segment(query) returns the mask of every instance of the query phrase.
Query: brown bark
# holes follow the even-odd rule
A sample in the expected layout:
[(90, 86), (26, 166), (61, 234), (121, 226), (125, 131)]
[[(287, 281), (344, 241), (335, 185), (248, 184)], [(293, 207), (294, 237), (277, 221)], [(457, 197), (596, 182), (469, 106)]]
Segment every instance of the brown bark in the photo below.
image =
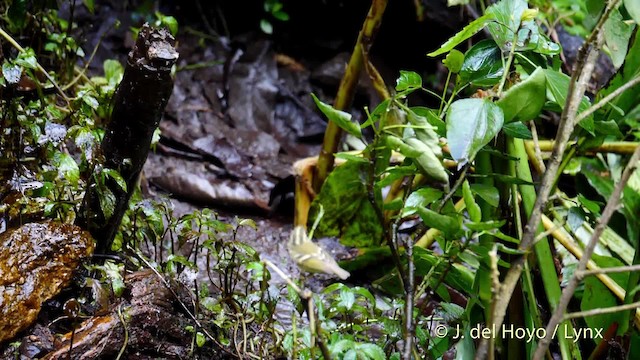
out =
[[(96, 253), (109, 252), (114, 238), (147, 157), (153, 134), (158, 125), (172, 91), (173, 83), (170, 72), (178, 57), (175, 47), (175, 40), (166, 29), (153, 29), (146, 23), (140, 30), (136, 44), (130, 53), (124, 75), (114, 97), (112, 114), (101, 147), (102, 155), (105, 159), (103, 165), (96, 168), (90, 180), (76, 223), (89, 231), (97, 241)], [(126, 192), (110, 177), (101, 184), (95, 179), (100, 179), (99, 173), (103, 168), (117, 170), (127, 184)], [(104, 196), (106, 189), (115, 195), (115, 203), (111, 216), (106, 216), (101, 205), (100, 198)]]

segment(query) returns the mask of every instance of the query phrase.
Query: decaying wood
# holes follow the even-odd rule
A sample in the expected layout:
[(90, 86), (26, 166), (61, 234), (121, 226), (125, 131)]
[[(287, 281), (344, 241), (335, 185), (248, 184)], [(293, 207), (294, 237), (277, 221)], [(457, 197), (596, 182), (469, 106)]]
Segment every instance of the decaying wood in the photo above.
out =
[[(126, 190), (121, 188), (113, 179), (107, 179), (104, 184), (97, 183), (98, 176), (92, 177), (86, 192), (76, 223), (91, 232), (97, 242), (96, 252), (101, 253), (109, 251), (114, 238), (147, 157), (153, 134), (159, 123), (173, 88), (173, 81), (171, 75), (171, 68), (177, 60), (178, 54), (175, 49), (175, 40), (166, 29), (153, 29), (146, 24), (141, 29), (134, 49), (130, 52), (123, 78), (114, 97), (112, 115), (101, 146), (101, 151), (104, 161), (102, 168), (117, 170), (126, 183)], [(107, 188), (116, 197), (111, 216), (105, 216), (100, 199), (104, 199)], [(101, 168), (96, 168), (93, 174), (99, 174)]]
[(192, 335), (184, 329), (193, 323), (189, 319), (178, 311), (177, 301), (174, 296), (152, 270), (145, 270), (126, 276), (127, 292), (119, 302), (111, 305), (108, 315), (92, 317), (84, 322), (72, 333), (65, 334), (54, 350), (42, 359), (69, 359), (70, 344), (71, 346), (71, 359), (114, 359), (123, 350), (122, 359), (189, 359)]

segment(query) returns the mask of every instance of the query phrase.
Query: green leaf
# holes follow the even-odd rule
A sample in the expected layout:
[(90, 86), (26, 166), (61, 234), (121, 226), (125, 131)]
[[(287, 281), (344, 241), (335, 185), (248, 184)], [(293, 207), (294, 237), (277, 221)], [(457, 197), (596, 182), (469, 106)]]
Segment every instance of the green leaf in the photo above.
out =
[(266, 34), (270, 34), (269, 35), (273, 33), (273, 27), (271, 23), (267, 20), (265, 19), (261, 19), (260, 23), (260, 27), (262, 31)]
[(422, 87), (422, 79), (420, 75), (415, 72), (411, 71), (407, 71), (401, 70), (400, 75), (396, 82), (396, 90), (401, 91), (415, 89)]
[(199, 347), (203, 347), (206, 342), (206, 338), (203, 333), (199, 332), (197, 332), (196, 335), (196, 345)]
[(505, 123), (516, 121), (526, 121), (534, 119), (539, 115), (546, 101), (546, 78), (542, 69), (538, 68), (523, 81), (509, 88), (496, 103), (503, 111)]
[(127, 192), (127, 186), (126, 182), (122, 176), (115, 170), (106, 168), (101, 171), (105, 174), (104, 175), (109, 177), (113, 179), (123, 192)]
[(119, 61), (112, 59), (108, 59), (104, 61), (103, 66), (104, 73), (109, 85), (114, 86), (118, 85), (123, 78), (124, 70), (122, 66)]
[(341, 159), (349, 161), (359, 162), (363, 163), (367, 163), (370, 161), (362, 156), (360, 156), (345, 152), (339, 152), (341, 153), (336, 153), (335, 156), (337, 159)]
[(272, 16), (277, 19), (281, 21), (288, 21), (290, 18), (288, 14), (288, 13), (281, 11), (277, 11), (272, 13)]
[[(596, 98), (600, 100), (631, 80), (640, 75), (640, 36), (635, 36), (633, 44), (629, 50), (624, 62), (623, 66), (612, 79), (607, 87), (599, 91)], [(640, 85), (637, 85), (627, 90), (612, 100), (608, 105), (612, 107), (607, 108), (607, 115), (603, 118), (606, 120), (614, 120), (620, 123), (621, 114), (630, 113), (634, 107), (636, 107), (640, 99)], [(639, 117), (637, 113), (635, 116)]]
[(512, 122), (503, 126), (503, 130), (506, 135), (516, 138), (526, 139), (529, 140), (533, 139), (533, 135), (527, 126), (521, 122)]
[(386, 356), (384, 350), (380, 347), (378, 345), (369, 343), (364, 343), (366, 344), (361, 344), (357, 345), (356, 350), (360, 353), (365, 354), (368, 359), (377, 360), (385, 360)]
[[(547, 92), (547, 99), (556, 104), (561, 108), (564, 108), (569, 87), (570, 77), (560, 72), (549, 69), (545, 69), (544, 72), (546, 78)], [(591, 115), (580, 122), (579, 125), (592, 134), (594, 133), (593, 116)], [(586, 110), (590, 104), (589, 99), (585, 96), (584, 96), (579, 106), (579, 112)]]
[(111, 284), (114, 294), (118, 297), (122, 296), (125, 286), (122, 274), (124, 271), (124, 266), (116, 264), (111, 260), (106, 260), (103, 267), (106, 277), (110, 280)]
[(27, 0), (13, 0), (7, 11), (7, 14), (10, 26), (13, 28), (11, 29), (18, 32), (25, 28), (26, 23), (27, 15)]
[(505, 52), (510, 50), (514, 41), (517, 40), (517, 32), (520, 26), (522, 14), (528, 8), (526, 0), (502, 0), (486, 9), (486, 14), (491, 14), (496, 20), (489, 23), (487, 27), (497, 45)]
[(459, 32), (448, 40), (437, 50), (427, 54), (427, 56), (434, 57), (444, 53), (448, 52), (464, 41), (483, 29), (488, 22), (494, 18), (494, 14), (485, 14), (472, 22), (466, 26)]
[(349, 161), (337, 167), (332, 171), (322, 187), (320, 192), (313, 201), (310, 211), (309, 218), (314, 220), (319, 211), (319, 205), (323, 206), (325, 212), (315, 232), (320, 236), (328, 236), (341, 237), (341, 243), (348, 246), (365, 247), (377, 245), (382, 240), (382, 226), (379, 222), (374, 208), (369, 200), (369, 193), (362, 179), (366, 177), (368, 163), (354, 162)]
[(92, 14), (94, 14), (95, 10), (95, 7), (94, 0), (83, 0), (83, 2), (88, 11)]
[(422, 206), (416, 206), (415, 210), (418, 214), (426, 226), (440, 230), (449, 235), (453, 235), (460, 230), (461, 226), (460, 218), (441, 214)]
[(429, 187), (425, 187), (414, 191), (407, 197), (405, 204), (408, 207), (427, 206), (438, 200), (443, 196), (443, 192), (437, 189)]
[(504, 119), (502, 110), (496, 105), (488, 100), (472, 98), (474, 99), (464, 99), (455, 101), (450, 107), (447, 113), (447, 139), (451, 155), (458, 163), (460, 167), (473, 160), (478, 151), (495, 137), (502, 127)]
[(636, 23), (640, 25), (640, 2), (636, 0), (624, 0), (624, 5), (627, 11), (631, 17)]
[(460, 77), (461, 81), (470, 83), (476, 86), (493, 86), (499, 82), (503, 74), (502, 52), (493, 40), (486, 39), (479, 42), (469, 49), (465, 55), (464, 61), (460, 73)]
[(448, 68), (450, 72), (455, 73), (459, 73), (462, 67), (464, 60), (464, 55), (459, 51), (453, 48), (447, 55), (443, 61), (443, 64)]
[(157, 17), (159, 21), (159, 25), (161, 25), (165, 27), (170, 31), (173, 36), (176, 36), (178, 32), (178, 23), (176, 19), (172, 16), (166, 16), (159, 12), (156, 12), (156, 17)]
[(409, 108), (417, 115), (426, 118), (428, 123), (434, 127), (436, 132), (440, 136), (444, 136), (446, 133), (446, 126), (444, 121), (437, 116), (437, 111), (429, 108), (416, 106)]
[(472, 193), (471, 188), (468, 181), (465, 179), (462, 189), (463, 193), (463, 197), (469, 217), (473, 222), (480, 222), (482, 217), (481, 214), (481, 210), (477, 203), (476, 203)]
[(355, 123), (351, 121), (352, 116), (348, 113), (343, 111), (337, 110), (331, 106), (322, 102), (312, 92), (311, 96), (318, 107), (325, 115), (331, 121), (350, 134), (358, 138), (362, 138), (361, 130), (359, 124)]
[(53, 165), (57, 168), (58, 176), (60, 178), (68, 180), (72, 184), (77, 184), (80, 176), (79, 172), (79, 168), (75, 160), (68, 154), (60, 152), (56, 152), (52, 160)]
[(491, 206), (494, 207), (498, 207), (500, 198), (498, 190), (493, 186), (479, 183), (475, 183), (470, 186), (472, 191)]
[[(584, 282), (584, 294), (580, 306), (582, 311), (586, 311), (596, 309), (613, 307), (618, 305), (617, 299), (605, 285), (596, 276), (588, 276)], [(615, 313), (611, 314), (605, 314), (586, 317), (584, 318), (587, 324), (590, 328), (603, 329), (608, 329), (613, 322), (619, 322), (620, 320), (621, 313)]]
[[(629, 24), (625, 23), (618, 9), (614, 9), (604, 25), (604, 30), (605, 44), (607, 45), (613, 65), (617, 69), (623, 64), (628, 51), (629, 40), (635, 27), (635, 24)], [(636, 0), (636, 4), (640, 1)]]
[(21, 67), (33, 70), (37, 69), (37, 65), (38, 65), (34, 50), (31, 48), (26, 48), (25, 51), (21, 52), (16, 59), (15, 63)]

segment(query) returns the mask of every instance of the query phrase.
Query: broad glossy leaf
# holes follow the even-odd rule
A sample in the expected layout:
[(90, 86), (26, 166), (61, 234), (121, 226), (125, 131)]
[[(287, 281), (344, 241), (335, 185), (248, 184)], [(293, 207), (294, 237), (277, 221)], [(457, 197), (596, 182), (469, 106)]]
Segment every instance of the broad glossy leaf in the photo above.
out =
[(461, 81), (470, 83), (477, 86), (491, 86), (497, 84), (500, 80), (503, 74), (502, 52), (493, 40), (486, 39), (479, 42), (469, 49), (465, 55), (463, 65), (459, 75)]
[(348, 113), (343, 111), (338, 110), (329, 105), (322, 102), (312, 92), (311, 96), (318, 107), (325, 115), (329, 120), (334, 122), (341, 128), (346, 131), (350, 134), (358, 138), (362, 138), (361, 130), (359, 124), (355, 123), (351, 121), (352, 116)]
[(624, 0), (624, 4), (627, 11), (631, 17), (636, 23), (640, 25), (640, 1), (634, 0)]
[[(609, 18), (604, 25), (604, 31), (605, 43), (609, 50), (611, 59), (613, 64), (616, 69), (620, 67), (623, 63), (628, 50), (629, 40), (635, 27), (635, 24), (629, 24), (625, 23), (618, 9), (614, 9)], [(636, 0), (635, 3), (640, 3), (640, 1)]]
[(493, 19), (495, 15), (487, 13), (472, 22), (466, 26), (459, 32), (448, 40), (437, 50), (427, 54), (427, 56), (434, 57), (444, 53), (448, 52), (464, 41), (483, 29), (488, 22)]
[(486, 13), (494, 15), (495, 21), (488, 24), (487, 27), (493, 38), (500, 48), (506, 51), (510, 50), (513, 43), (517, 38), (517, 32), (520, 26), (521, 18), (524, 11), (528, 8), (526, 0), (502, 0), (486, 9)]
[(495, 103), (503, 110), (505, 123), (516, 121), (526, 121), (534, 119), (539, 115), (546, 101), (546, 79), (543, 69), (539, 68), (523, 81), (513, 86), (503, 94), (502, 98)]
[(527, 126), (521, 122), (512, 122), (503, 126), (503, 130), (506, 135), (516, 138), (519, 138), (529, 140), (533, 139), (533, 135)]
[(315, 219), (315, 214), (319, 213), (319, 205), (323, 206), (325, 213), (320, 222), (316, 232), (319, 236), (340, 236), (343, 244), (350, 246), (363, 247), (376, 245), (382, 239), (382, 228), (377, 219), (375, 211), (368, 198), (368, 191), (362, 180), (366, 173), (368, 164), (350, 161), (335, 168), (331, 173), (322, 187), (320, 192), (313, 201), (309, 216), (310, 219)]
[(504, 119), (502, 110), (495, 104), (485, 99), (477, 99), (464, 99), (455, 101), (450, 107), (447, 113), (447, 140), (452, 157), (458, 162), (460, 167), (470, 161), (472, 161), (479, 150), (496, 136), (502, 127)]

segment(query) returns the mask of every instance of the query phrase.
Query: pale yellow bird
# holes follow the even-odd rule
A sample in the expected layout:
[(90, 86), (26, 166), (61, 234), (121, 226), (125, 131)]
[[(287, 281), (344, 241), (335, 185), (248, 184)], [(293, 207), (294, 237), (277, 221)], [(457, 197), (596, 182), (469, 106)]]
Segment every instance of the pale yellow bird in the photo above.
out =
[(314, 273), (325, 273), (335, 275), (344, 280), (350, 276), (350, 273), (340, 267), (330, 254), (308, 238), (305, 228), (302, 226), (296, 226), (292, 232), (288, 244), (288, 249), (290, 256), (298, 265), (303, 270)]

